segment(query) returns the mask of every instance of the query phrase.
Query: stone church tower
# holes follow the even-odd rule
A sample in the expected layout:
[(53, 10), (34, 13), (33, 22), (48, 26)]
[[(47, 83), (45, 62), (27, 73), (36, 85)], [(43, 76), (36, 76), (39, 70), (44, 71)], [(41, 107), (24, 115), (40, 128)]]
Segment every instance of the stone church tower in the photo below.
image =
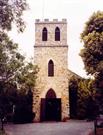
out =
[(67, 35), (67, 21), (66, 19), (62, 19), (62, 21), (57, 21), (59, 20), (55, 19), (52, 21), (47, 20), (49, 19), (44, 19), (44, 21), (40, 21), (38, 18), (35, 22), (35, 36), (34, 55), (34, 61), (37, 66), (38, 64), (39, 70), (37, 77), (38, 75), (36, 82), (36, 87), (33, 94), (34, 101), (33, 102), (33, 110), (36, 114), (35, 119), (35, 121), (61, 121), (68, 117), (69, 117), (69, 105), (68, 78), (68, 54)]

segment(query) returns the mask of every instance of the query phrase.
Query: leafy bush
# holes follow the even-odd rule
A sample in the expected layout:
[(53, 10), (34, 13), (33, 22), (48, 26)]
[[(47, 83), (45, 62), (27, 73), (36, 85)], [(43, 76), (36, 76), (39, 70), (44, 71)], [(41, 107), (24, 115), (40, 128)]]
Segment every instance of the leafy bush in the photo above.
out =
[[(96, 106), (95, 107), (94, 102), (96, 105), (95, 100), (95, 94), (96, 92), (94, 87), (93, 86), (94, 80), (90, 79), (86, 79), (80, 78), (72, 77), (70, 81), (70, 85), (69, 88), (73, 90), (71, 91), (75, 91), (76, 89), (77, 93), (77, 102), (75, 99), (71, 102), (76, 102), (77, 105), (74, 105), (78, 107), (73, 108), (77, 110), (73, 110), (76, 112), (75, 118), (73, 115), (75, 114), (71, 114), (69, 115), (74, 117), (72, 118), (83, 119), (88, 118), (88, 115), (91, 113), (93, 114), (91, 115), (95, 115), (96, 112), (93, 110)], [(90, 111), (89, 107), (92, 108), (93, 111), (91, 112)], [(90, 102), (89, 98), (92, 97), (91, 101)], [(69, 112), (72, 113), (74, 112)]]
[(78, 84), (78, 118), (83, 119), (85, 118), (90, 119), (94, 119), (96, 116), (98, 112), (98, 106), (96, 100), (96, 90), (94, 86), (93, 85), (95, 81), (91, 79), (82, 79)]
[(15, 106), (15, 110), (13, 118), (13, 122), (16, 123), (25, 123), (32, 122), (35, 116), (35, 113), (32, 112), (32, 94), (29, 90), (28, 94), (24, 95), (20, 94), (18, 97), (18, 98), (17, 102)]

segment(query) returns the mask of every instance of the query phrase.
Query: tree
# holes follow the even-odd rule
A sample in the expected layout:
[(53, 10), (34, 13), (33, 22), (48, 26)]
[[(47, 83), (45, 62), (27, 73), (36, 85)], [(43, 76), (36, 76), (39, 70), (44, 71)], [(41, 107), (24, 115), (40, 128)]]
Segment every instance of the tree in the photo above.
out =
[(94, 86), (97, 92), (96, 91), (96, 96), (99, 107), (100, 112), (103, 113), (103, 12), (97, 11), (99, 12), (93, 13), (93, 14), (86, 23), (84, 30), (81, 35), (81, 40), (83, 41), (84, 45), (83, 49), (81, 51), (80, 56), (82, 57), (85, 67), (85, 68), (87, 72), (87, 74), (93, 75), (95, 79), (95, 83), (94, 83), (95, 85)]
[[(14, 23), (16, 25), (19, 32), (23, 32), (25, 27), (25, 24), (22, 17), (23, 13), (27, 8), (28, 10), (28, 4), (27, 6), (26, 0), (0, 0), (0, 116), (2, 120), (5, 114), (6, 115), (7, 112), (10, 111), (10, 106), (11, 106), (17, 102), (18, 95), (21, 93), (22, 94), (24, 94), (24, 97), (31, 89), (31, 93), (34, 88), (35, 84), (36, 74), (38, 71), (38, 70), (37, 66), (35, 66), (30, 62), (25, 62), (25, 57), (19, 53), (18, 48), (18, 44), (14, 43), (7, 35), (8, 31), (12, 30), (12, 27)], [(28, 97), (31, 102), (31, 96), (29, 95)], [(18, 91), (19, 88), (19, 93)]]
[(37, 77), (36, 75), (38, 71), (38, 67), (36, 65), (34, 66), (30, 61), (28, 64), (27, 63), (25, 67), (24, 65), (22, 69), (20, 73), (19, 71), (16, 75), (16, 79), (18, 87), (18, 89), (23, 90), (21, 92), (25, 91), (24, 92), (24, 93), (28, 90), (29, 92), (29, 90), (33, 91), (35, 86), (35, 82)]
[(1, 30), (5, 30), (10, 31), (12, 29), (12, 25), (13, 23), (16, 24), (17, 27), (19, 31), (23, 32), (24, 28), (25, 28), (25, 24), (22, 18), (23, 12), (24, 11), (28, 8), (28, 6), (26, 2), (26, 0), (0, 0), (0, 28)]
[(93, 14), (90, 18), (86, 23), (84, 30), (81, 35), (81, 40), (83, 41), (84, 45), (83, 49), (81, 51), (80, 56), (81, 56), (85, 66), (85, 68), (87, 72), (87, 74), (94, 75), (97, 73), (102, 71), (103, 69), (103, 12), (98, 11), (97, 13), (93, 13)]
[(24, 82), (26, 88), (28, 84), (28, 87), (34, 85), (35, 83), (35, 74), (37, 73), (36, 66), (35, 66), (30, 62), (27, 63), (25, 60), (25, 57), (18, 52), (18, 45), (11, 40), (10, 39), (7, 35), (2, 32), (0, 34), (0, 77), (1, 87), (5, 84), (3, 83), (10, 83), (14, 84), (16, 83), (18, 85), (23, 85)]
[[(83, 79), (79, 80), (78, 85), (78, 115), (77, 113), (79, 119), (80, 118), (87, 118), (92, 116), (94, 118), (95, 116), (94, 117), (95, 111), (94, 107), (96, 106), (94, 106), (95, 100), (95, 95), (94, 97), (95, 93), (95, 88), (93, 86), (94, 80), (92, 79), (87, 79), (81, 78)], [(89, 102), (90, 100), (88, 99), (91, 99), (91, 102)], [(91, 112), (89, 111), (92, 110)], [(92, 112), (92, 115), (91, 114)], [(89, 114), (91, 115), (88, 115)]]
[(17, 100), (19, 93), (25, 94), (23, 95), (25, 96), (28, 92), (29, 90), (33, 91), (34, 89), (36, 77), (38, 70), (37, 66), (34, 66), (31, 62), (27, 62), (25, 61), (25, 57), (19, 53), (18, 48), (18, 44), (14, 43), (13, 42), (8, 36), (8, 35), (3, 32), (0, 32), (0, 107), (1, 111), (0, 114), (2, 114), (2, 118), (7, 114), (9, 110), (11, 105), (16, 104), (16, 100)]
[[(69, 83), (69, 94), (70, 98), (69, 96), (70, 100), (70, 114), (71, 118), (76, 118), (83, 119), (89, 117), (88, 114), (89, 114), (92, 112), (92, 116), (92, 117), (90, 116), (92, 118), (93, 116), (94, 119), (96, 111), (95, 112), (93, 108), (95, 107), (97, 107), (93, 104), (95, 103), (94, 98), (95, 100), (95, 89), (93, 85), (94, 85), (94, 79), (89, 79), (81, 78), (76, 76), (72, 76)], [(90, 104), (89, 100), (92, 96), (93, 100), (92, 99)], [(92, 107), (92, 111), (90, 112), (91, 111), (87, 111), (90, 110)], [(89, 107), (90, 107), (90, 109), (89, 110)], [(89, 104), (88, 103), (89, 101)]]

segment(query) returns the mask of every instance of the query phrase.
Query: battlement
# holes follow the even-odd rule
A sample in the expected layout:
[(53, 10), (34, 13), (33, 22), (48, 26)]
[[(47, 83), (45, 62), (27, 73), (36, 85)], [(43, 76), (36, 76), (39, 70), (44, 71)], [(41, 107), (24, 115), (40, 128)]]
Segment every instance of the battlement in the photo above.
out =
[(67, 23), (67, 19), (64, 18), (61, 20), (56, 19), (50, 20), (46, 18), (46, 19), (41, 20), (39, 19), (35, 19), (35, 23)]

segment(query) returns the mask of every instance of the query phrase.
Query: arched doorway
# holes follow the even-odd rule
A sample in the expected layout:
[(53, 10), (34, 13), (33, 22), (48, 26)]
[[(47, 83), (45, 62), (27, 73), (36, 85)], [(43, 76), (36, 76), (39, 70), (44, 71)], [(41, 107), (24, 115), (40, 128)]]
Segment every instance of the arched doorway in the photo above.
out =
[(46, 94), (45, 98), (42, 98), (41, 101), (41, 115), (40, 113), (41, 117), (41, 121), (61, 121), (61, 99), (60, 98), (56, 98), (56, 94), (53, 89), (49, 89), (47, 93)]

